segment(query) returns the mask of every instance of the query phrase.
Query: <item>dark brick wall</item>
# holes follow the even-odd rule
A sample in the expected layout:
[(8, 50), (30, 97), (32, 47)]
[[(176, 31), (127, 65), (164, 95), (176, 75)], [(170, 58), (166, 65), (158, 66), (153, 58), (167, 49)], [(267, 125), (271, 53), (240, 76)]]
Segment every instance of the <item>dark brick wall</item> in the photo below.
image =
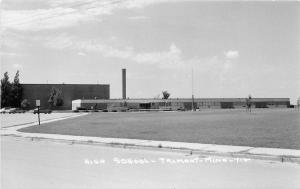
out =
[(40, 98), (41, 102), (41, 107), (44, 108), (48, 108), (49, 106), (48, 101), (50, 93), (50, 92), (53, 86), (61, 90), (62, 92), (64, 104), (60, 107), (56, 107), (55, 109), (60, 109), (64, 110), (68, 109), (72, 110), (72, 100), (81, 99), (93, 99), (97, 96), (97, 99), (109, 99), (110, 97), (110, 92), (109, 85), (89, 84), (22, 84), (23, 90), (23, 99), (28, 99), (30, 103), (30, 108), (34, 108), (35, 106), (35, 100)]

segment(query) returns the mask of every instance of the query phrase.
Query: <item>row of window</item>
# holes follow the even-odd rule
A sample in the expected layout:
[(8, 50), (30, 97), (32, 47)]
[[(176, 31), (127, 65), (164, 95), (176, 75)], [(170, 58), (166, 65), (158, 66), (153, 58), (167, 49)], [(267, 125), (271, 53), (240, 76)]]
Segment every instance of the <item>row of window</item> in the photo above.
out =
[[(211, 107), (215, 106), (220, 107), (222, 103), (223, 102), (211, 101), (204, 101), (200, 102), (195, 102), (195, 106), (202, 107)], [(192, 102), (160, 102), (159, 101), (158, 106), (191, 106)], [(126, 106), (131, 104), (132, 105), (134, 104), (138, 106), (141, 103), (136, 103), (124, 102), (126, 103), (120, 102), (122, 103), (95, 103), (94, 105), (102, 107), (106, 106), (109, 104), (115, 106)], [(253, 102), (253, 105), (258, 104), (258, 105), (261, 104), (268, 106), (277, 105), (287, 105), (288, 103), (289, 102), (285, 102), (281, 101), (283, 102)], [(232, 104), (234, 107), (241, 106), (245, 106), (245, 102), (232, 102)], [(149, 104), (150, 106), (154, 106), (158, 103), (152, 103), (154, 102), (150, 103)], [(230, 103), (229, 101), (228, 103)]]

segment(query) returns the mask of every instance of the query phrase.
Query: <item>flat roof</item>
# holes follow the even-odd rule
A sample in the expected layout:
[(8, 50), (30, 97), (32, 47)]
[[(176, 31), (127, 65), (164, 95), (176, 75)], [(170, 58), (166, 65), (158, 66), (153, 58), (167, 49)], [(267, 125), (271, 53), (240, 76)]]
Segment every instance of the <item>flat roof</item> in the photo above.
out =
[(109, 84), (85, 84), (71, 83), (21, 83), (21, 85), (111, 85)]
[[(118, 102), (122, 102), (141, 103), (162, 102), (166, 102), (164, 101), (171, 102), (191, 102), (192, 100), (192, 98), (179, 98), (161, 99), (142, 98), (138, 99), (139, 98), (135, 99), (80, 99), (74, 100), (71, 102), (90, 103), (101, 103)], [(245, 101), (246, 98), (194, 98), (195, 103), (196, 102), (203, 101), (210, 101), (229, 102), (236, 102)], [(290, 101), (290, 99), (288, 98), (252, 98), (252, 101), (256, 102), (269, 101)]]

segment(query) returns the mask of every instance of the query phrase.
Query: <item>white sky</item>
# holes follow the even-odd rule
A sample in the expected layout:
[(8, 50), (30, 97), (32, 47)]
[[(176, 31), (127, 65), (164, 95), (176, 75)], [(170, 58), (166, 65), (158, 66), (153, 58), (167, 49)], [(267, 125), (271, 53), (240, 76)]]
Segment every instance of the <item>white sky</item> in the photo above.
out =
[(299, 2), (212, 2), (164, 0), (160, 1), (148, 0), (101, 0), (1, 0), (1, 74), (8, 70), (11, 79), (19, 68), (22, 83), (98, 83), (110, 84), (111, 98), (121, 98), (121, 68), (127, 68), (127, 96), (131, 98), (155, 97), (163, 90), (168, 90), (173, 98), (180, 97), (191, 97), (191, 70), (194, 69), (194, 89), (195, 97), (246, 97), (250, 93), (254, 97), (290, 97), (293, 103), (300, 94), (300, 75), (299, 54), (300, 50), (299, 21)]

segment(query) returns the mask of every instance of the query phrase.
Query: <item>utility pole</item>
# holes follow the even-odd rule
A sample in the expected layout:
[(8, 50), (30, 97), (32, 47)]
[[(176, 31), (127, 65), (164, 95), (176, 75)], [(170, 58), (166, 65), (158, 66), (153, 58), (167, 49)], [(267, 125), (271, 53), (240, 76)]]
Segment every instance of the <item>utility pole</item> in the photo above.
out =
[(192, 111), (194, 111), (194, 84), (193, 71), (193, 67), (192, 69)]

